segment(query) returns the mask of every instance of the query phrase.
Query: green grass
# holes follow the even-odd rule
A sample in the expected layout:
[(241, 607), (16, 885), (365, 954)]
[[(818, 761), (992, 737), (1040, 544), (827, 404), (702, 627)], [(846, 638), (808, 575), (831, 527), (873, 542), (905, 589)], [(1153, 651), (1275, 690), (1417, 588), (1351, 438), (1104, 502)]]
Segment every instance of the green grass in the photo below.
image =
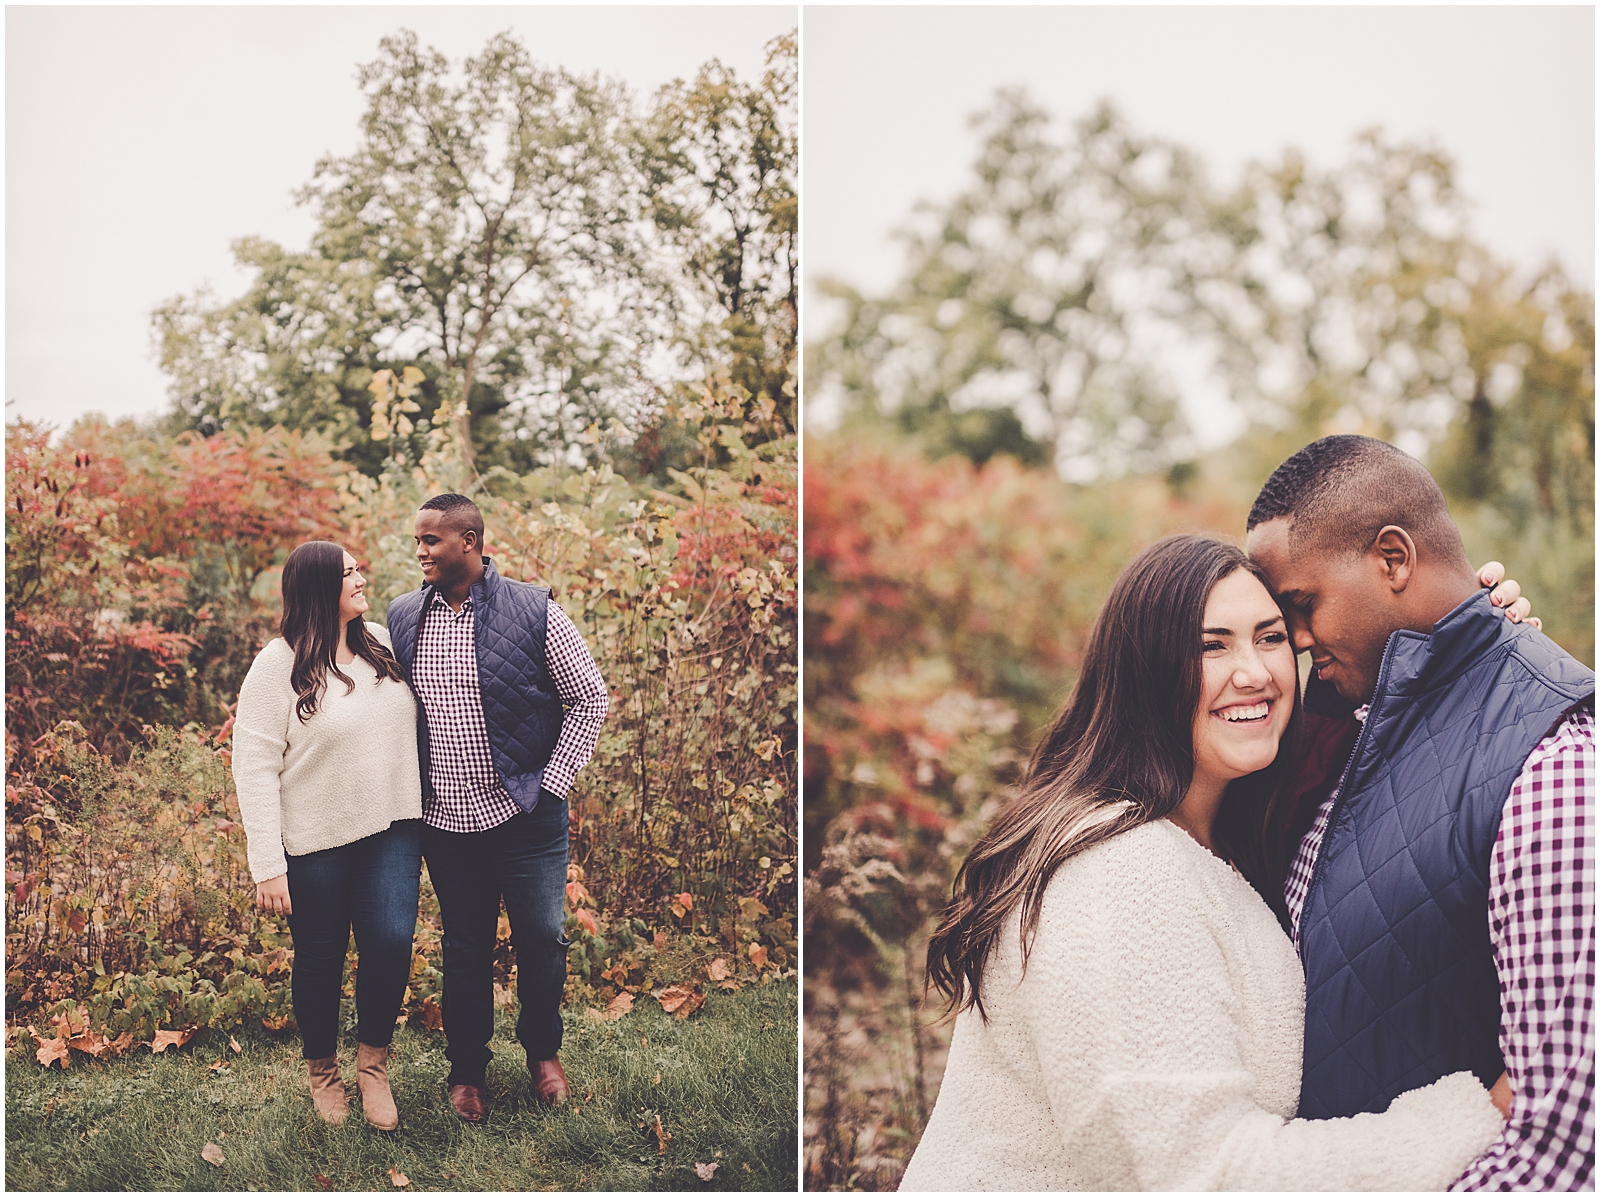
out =
[[(241, 1054), (231, 1052), (226, 1033), (206, 1032), (179, 1053), (137, 1049), (120, 1059), (97, 1063), (75, 1052), (71, 1068), (41, 1069), (30, 1051), (13, 1050), (6, 1059), (6, 1188), (10, 1190), (392, 1190), (390, 1167), (410, 1178), (409, 1190), (797, 1190), (797, 991), (793, 982), (709, 994), (704, 1008), (687, 1021), (676, 1021), (647, 998), (620, 1021), (600, 1023), (569, 1013), (562, 1056), (575, 1100), (551, 1111), (536, 1104), (510, 1018), (501, 1014), (489, 1073), (490, 1115), (483, 1126), (465, 1126), (451, 1111), (443, 1084), (448, 1070), (442, 1034), (399, 1029), (391, 1055), (391, 1082), (402, 1121), (399, 1131), (385, 1134), (365, 1125), (355, 1096), (353, 1039), (339, 1053), (352, 1099), (351, 1119), (341, 1128), (324, 1125), (311, 1107), (298, 1038), (240, 1033)], [(207, 1141), (219, 1143), (227, 1159), (219, 1168), (201, 1160)], [(671, 1139), (660, 1152), (653, 1124), (658, 1114)], [(699, 1180), (694, 1163), (719, 1164), (711, 1182)]]

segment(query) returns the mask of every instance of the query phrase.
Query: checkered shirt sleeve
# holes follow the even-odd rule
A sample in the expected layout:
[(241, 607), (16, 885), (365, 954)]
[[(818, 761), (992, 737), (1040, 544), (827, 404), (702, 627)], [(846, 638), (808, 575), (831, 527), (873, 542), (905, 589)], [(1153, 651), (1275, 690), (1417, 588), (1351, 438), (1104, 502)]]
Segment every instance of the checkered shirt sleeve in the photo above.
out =
[(1530, 756), (1510, 792), (1490, 864), (1488, 911), (1502, 1004), (1500, 1044), (1514, 1095), (1512, 1115), (1500, 1139), (1452, 1187), (1462, 1191), (1574, 1191), (1593, 1188), (1594, 1146), (1594, 860), (1589, 825), (1595, 793), (1594, 714), (1585, 707), (1570, 713)]
[(561, 607), (552, 600), (548, 605), (546, 644), (547, 665), (566, 711), (561, 732), (543, 778), (542, 787), (559, 796), (566, 797), (576, 774), (591, 760), (608, 708), (608, 691), (602, 676), (581, 634)]
[(425, 823), (441, 830), (466, 833), (487, 830), (512, 818), (520, 809), (503, 784), (493, 764), (482, 705), (474, 638), (474, 613), (471, 597), (464, 600), (459, 611), (452, 611), (442, 595), (436, 591), (423, 615), (412, 674), (413, 686), (428, 716), (429, 778), (433, 793), (424, 810)]

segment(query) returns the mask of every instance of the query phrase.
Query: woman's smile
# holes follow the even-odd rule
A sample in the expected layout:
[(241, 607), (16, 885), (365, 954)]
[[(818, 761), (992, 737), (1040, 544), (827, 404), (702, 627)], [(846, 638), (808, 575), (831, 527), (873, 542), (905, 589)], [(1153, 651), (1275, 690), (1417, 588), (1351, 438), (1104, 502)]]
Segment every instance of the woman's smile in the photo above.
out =
[(1236, 703), (1213, 710), (1212, 714), (1228, 723), (1258, 725), (1265, 723), (1269, 718), (1273, 704), (1269, 699)]

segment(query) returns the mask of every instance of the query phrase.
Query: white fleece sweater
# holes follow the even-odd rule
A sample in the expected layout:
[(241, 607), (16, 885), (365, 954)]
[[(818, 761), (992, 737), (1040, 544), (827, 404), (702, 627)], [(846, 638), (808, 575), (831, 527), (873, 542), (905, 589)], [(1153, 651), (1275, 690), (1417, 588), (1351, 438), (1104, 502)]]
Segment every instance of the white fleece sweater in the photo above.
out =
[[(290, 679), (295, 654), (282, 638), (272, 640), (256, 657), (241, 688), (233, 735), (232, 766), (253, 878), (259, 883), (287, 872), (286, 852), (297, 856), (346, 844), (387, 829), (394, 821), (421, 818), (421, 787), (417, 748), (417, 707), (408, 684), (379, 678), (374, 669), (360, 658), (339, 668), (357, 683), (352, 693), (331, 673), (315, 712), (302, 724), (295, 710), (297, 698)], [(368, 622), (367, 633), (388, 648), (391, 642), (385, 627)]]
[(1066, 862), (1049, 884), (1026, 974), (1021, 974), (1017, 916), (990, 958), (983, 991), (988, 1025), (972, 1010), (959, 1016), (938, 1102), (900, 1187), (905, 1191), (1022, 1190), (1443, 1190), (1497, 1137), (1504, 1123), (1480, 1083), (1464, 1072), (1395, 1099), (1387, 1112), (1326, 1121), (1294, 1120), (1300, 1089), (1304, 1006), (1302, 970), (1294, 949), (1264, 902), (1235, 871), (1164, 819), (1129, 831)]

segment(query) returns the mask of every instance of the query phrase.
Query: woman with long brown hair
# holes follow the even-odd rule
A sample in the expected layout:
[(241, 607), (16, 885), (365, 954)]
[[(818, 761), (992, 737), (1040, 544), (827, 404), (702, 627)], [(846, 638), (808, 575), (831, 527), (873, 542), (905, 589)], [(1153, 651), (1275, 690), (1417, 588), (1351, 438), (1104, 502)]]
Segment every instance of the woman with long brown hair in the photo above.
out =
[(260, 909), (288, 917), (295, 948), (291, 985), (315, 1109), (324, 1120), (338, 1125), (347, 1118), (348, 1104), (337, 1055), (344, 962), (352, 929), (357, 943), (357, 1083), (366, 1122), (384, 1131), (398, 1127), (398, 1115), (387, 1079), (387, 1056), (409, 973), (419, 894), (421, 803), (416, 701), (382, 626), (365, 622), (364, 580), (353, 556), (332, 542), (314, 541), (297, 546), (283, 567), (281, 636), (260, 651), (243, 684), (237, 709), (232, 765)]
[(1293, 1119), (1299, 1098), (1304, 996), (1300, 963), (1264, 894), (1278, 896), (1291, 847), (1284, 808), (1293, 779), (1286, 775), (1300, 724), (1294, 655), (1282, 612), (1259, 572), (1237, 547), (1205, 536), (1169, 536), (1137, 557), (1120, 575), (1092, 631), (1075, 691), (1037, 748), (1019, 794), (976, 843), (957, 876), (954, 899), (929, 946), (929, 979), (948, 998), (957, 1023), (939, 1100), (900, 1187), (908, 1191), (1077, 1189), (1443, 1189), (1497, 1137), (1503, 1116), (1476, 1078), (1461, 1072), (1398, 1098), (1386, 1113), (1314, 1122)]

